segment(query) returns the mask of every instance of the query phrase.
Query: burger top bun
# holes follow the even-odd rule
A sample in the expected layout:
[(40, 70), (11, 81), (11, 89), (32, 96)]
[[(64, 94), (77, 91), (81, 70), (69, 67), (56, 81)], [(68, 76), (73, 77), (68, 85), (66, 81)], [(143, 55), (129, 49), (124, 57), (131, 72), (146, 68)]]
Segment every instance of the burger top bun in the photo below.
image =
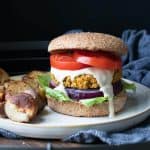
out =
[(83, 32), (82, 32), (80, 33), (75, 33), (65, 34), (58, 37), (54, 39), (49, 43), (48, 50), (50, 52), (65, 50), (71, 50), (75, 49), (82, 50), (96, 51), (101, 50), (105, 51), (119, 53), (117, 54), (122, 55), (126, 53), (127, 51), (127, 47), (121, 39), (114, 36), (102, 33)]

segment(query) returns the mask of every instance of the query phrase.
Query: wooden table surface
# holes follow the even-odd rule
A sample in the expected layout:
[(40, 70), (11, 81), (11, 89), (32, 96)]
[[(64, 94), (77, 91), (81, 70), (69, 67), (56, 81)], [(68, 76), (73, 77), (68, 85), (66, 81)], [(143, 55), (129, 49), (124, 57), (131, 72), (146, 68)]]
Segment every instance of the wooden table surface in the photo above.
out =
[(64, 142), (57, 140), (50, 140), (34, 139), (8, 139), (1, 137), (0, 138), (0, 149), (1, 147), (16, 148), (41, 148), (46, 149), (46, 148), (48, 144), (49, 143), (50, 143), (52, 147), (51, 149), (55, 150), (58, 149), (64, 150), (65, 149), (81, 149), (81, 148), (86, 150), (91, 149), (100, 149), (98, 148), (103, 147), (104, 144), (79, 144)]
[[(106, 144), (79, 144), (63, 142), (58, 140), (51, 140), (33, 139), (8, 139), (1, 137), (0, 138), (0, 150), (11, 150), (15, 149), (16, 150), (22, 150), (21, 148), (25, 148), (23, 150), (25, 150), (29, 149), (33, 150), (34, 147), (34, 150), (71, 150), (81, 150), (79, 149), (86, 150), (134, 150), (132, 149), (141, 150), (149, 150), (150, 148), (150, 142), (145, 143), (133, 144), (129, 145), (115, 146), (110, 146)], [(48, 144), (52, 145), (51, 146), (51, 148), (47, 148)]]

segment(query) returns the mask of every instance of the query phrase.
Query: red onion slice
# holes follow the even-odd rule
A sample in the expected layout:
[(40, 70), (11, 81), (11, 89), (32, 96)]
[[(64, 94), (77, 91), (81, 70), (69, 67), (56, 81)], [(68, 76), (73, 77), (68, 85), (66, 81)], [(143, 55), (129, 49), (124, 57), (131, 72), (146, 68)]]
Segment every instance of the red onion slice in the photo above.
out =
[(50, 89), (51, 88), (55, 88), (57, 85), (55, 81), (51, 80), (49, 84)]
[[(91, 98), (97, 97), (104, 96), (103, 92), (98, 89), (91, 89), (83, 90), (71, 88), (65, 88), (65, 89), (67, 93), (70, 98), (79, 101), (77, 100)], [(122, 85), (121, 80), (117, 82), (113, 84), (112, 83), (114, 94), (115, 95), (117, 95), (122, 89)]]
[(85, 99), (90, 98), (103, 96), (103, 92), (102, 92), (98, 89), (91, 89), (93, 90), (90, 89), (86, 90), (82, 90), (70, 88), (66, 88), (65, 90), (67, 91), (69, 97), (76, 100)]

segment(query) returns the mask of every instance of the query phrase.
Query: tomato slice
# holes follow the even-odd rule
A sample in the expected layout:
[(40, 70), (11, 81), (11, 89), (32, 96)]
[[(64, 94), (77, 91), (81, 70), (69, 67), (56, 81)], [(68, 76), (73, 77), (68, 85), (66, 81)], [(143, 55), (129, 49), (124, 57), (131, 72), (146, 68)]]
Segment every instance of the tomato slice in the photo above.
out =
[(108, 69), (112, 70), (116, 69), (120, 69), (122, 65), (121, 60), (121, 58), (119, 56), (115, 55), (110, 52), (105, 52), (101, 51), (97, 52), (83, 51), (75, 51), (74, 54), (74, 58), (77, 62), (88, 65), (99, 68), (104, 69)]
[(73, 53), (58, 53), (56, 54), (52, 54), (50, 57), (50, 62), (51, 66), (58, 69), (67, 70), (76, 70), (88, 67), (88, 65), (80, 63), (81, 62), (76, 62), (73, 56)]

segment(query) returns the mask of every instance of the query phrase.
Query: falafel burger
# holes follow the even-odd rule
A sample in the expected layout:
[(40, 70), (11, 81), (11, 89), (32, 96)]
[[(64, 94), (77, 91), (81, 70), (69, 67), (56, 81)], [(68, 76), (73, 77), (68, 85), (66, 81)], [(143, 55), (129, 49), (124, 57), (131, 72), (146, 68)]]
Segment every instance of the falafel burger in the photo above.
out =
[(123, 109), (127, 99), (127, 94), (123, 88), (122, 79), (122, 69), (121, 56), (127, 52), (127, 48), (121, 39), (111, 35), (100, 33), (84, 32), (79, 33), (73, 33), (62, 35), (54, 39), (49, 43), (48, 50), (50, 53), (50, 63), (51, 67), (50, 76), (50, 83), (49, 88), (45, 88), (47, 98), (48, 102), (48, 106), (53, 110), (60, 113), (73, 116), (91, 117), (102, 116), (108, 115), (112, 117), (118, 112)]

